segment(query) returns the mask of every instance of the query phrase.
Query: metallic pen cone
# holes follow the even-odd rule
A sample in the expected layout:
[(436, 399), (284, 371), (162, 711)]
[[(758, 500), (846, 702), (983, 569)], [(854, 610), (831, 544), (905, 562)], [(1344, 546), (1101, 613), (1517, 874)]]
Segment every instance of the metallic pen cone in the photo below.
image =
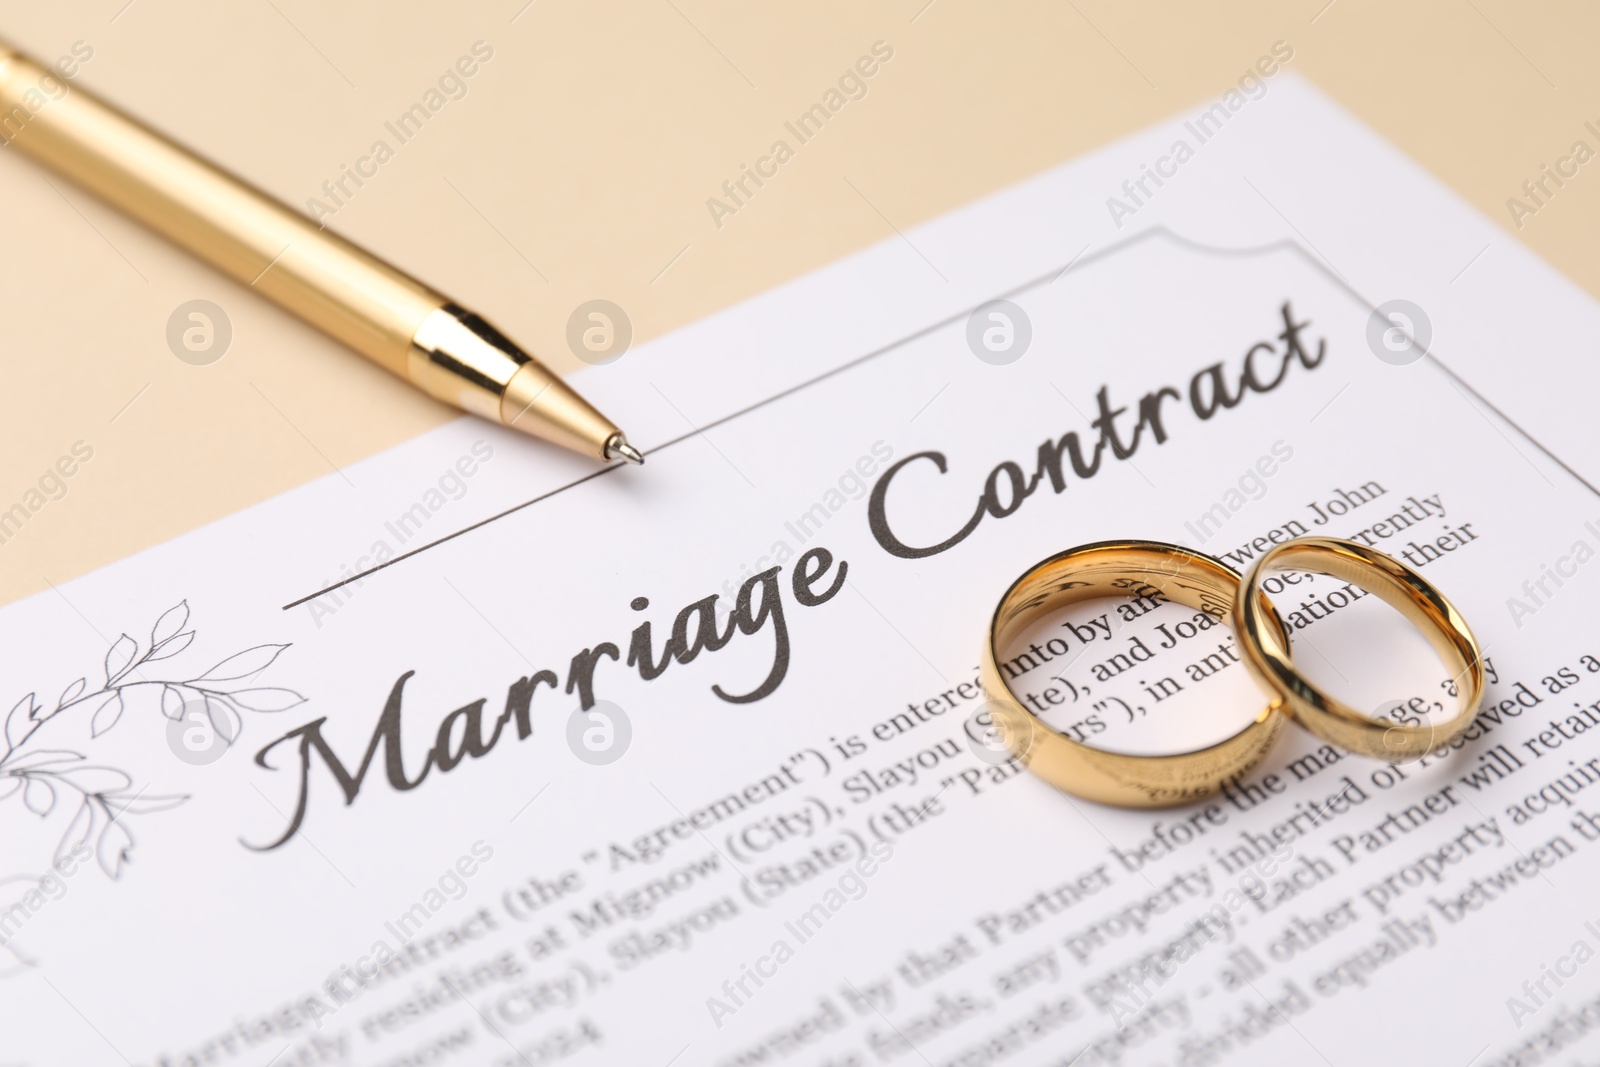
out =
[(613, 460), (622, 459), (632, 464), (641, 465), (645, 462), (644, 457), (636, 448), (628, 443), (623, 435), (619, 433), (614, 435), (606, 443), (606, 458)]

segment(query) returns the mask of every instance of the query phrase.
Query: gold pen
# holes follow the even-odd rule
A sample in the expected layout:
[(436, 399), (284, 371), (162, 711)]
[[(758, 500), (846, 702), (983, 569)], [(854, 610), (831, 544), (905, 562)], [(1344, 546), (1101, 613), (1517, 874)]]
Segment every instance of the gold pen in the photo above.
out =
[(618, 428), (540, 363), (480, 317), (242, 181), (226, 173), (0, 42), (0, 144), (11, 146), (107, 201), (159, 234), (434, 397), (459, 408), (600, 460), (644, 461)]

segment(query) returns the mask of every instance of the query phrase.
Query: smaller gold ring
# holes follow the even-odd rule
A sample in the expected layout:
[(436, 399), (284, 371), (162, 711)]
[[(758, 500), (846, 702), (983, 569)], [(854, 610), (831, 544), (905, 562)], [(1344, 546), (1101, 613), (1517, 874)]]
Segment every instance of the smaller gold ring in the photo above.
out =
[[(1264, 552), (1246, 578), (1243, 594), (1233, 609), (1233, 623), (1244, 660), (1256, 680), (1281, 696), (1284, 712), (1319, 738), (1352, 752), (1392, 762), (1418, 758), (1450, 742), (1471, 723), (1485, 688), (1484, 668), (1478, 643), (1462, 616), (1437, 588), (1411, 568), (1384, 553), (1355, 542), (1333, 538), (1309, 537), (1284, 542)], [(1281, 624), (1269, 625), (1259, 585), (1268, 574), (1289, 570), (1323, 574), (1365, 589), (1394, 607), (1423, 633), (1453, 676), (1461, 707), (1455, 717), (1441, 726), (1397, 724), (1367, 716), (1321, 691), (1295, 670)]]
[[(992, 618), (981, 664), (981, 675), (991, 714), (1013, 756), (1057, 789), (1091, 800), (1126, 807), (1151, 808), (1177, 805), (1215, 794), (1223, 784), (1248, 772), (1269, 750), (1286, 719), (1269, 703), (1237, 734), (1215, 745), (1189, 752), (1145, 756), (1092, 748), (1049, 727), (1015, 697), (997, 666), (1003, 648), (1032, 622), (1067, 604), (1091, 598), (1160, 596), (1226, 621), (1243, 581), (1239, 575), (1217, 559), (1175, 545), (1150, 541), (1107, 541), (1080, 546), (1040, 561), (1015, 581), (1002, 598)], [(1287, 643), (1288, 632), (1265, 595), (1257, 591), (1258, 617)]]

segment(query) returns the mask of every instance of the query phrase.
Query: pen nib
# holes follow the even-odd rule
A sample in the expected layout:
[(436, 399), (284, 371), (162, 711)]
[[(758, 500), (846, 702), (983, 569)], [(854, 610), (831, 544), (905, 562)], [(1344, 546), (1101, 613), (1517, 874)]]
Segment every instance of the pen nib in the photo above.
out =
[(613, 460), (621, 459), (636, 465), (642, 465), (645, 457), (634, 447), (628, 443), (623, 435), (619, 433), (612, 436), (606, 443), (606, 458)]

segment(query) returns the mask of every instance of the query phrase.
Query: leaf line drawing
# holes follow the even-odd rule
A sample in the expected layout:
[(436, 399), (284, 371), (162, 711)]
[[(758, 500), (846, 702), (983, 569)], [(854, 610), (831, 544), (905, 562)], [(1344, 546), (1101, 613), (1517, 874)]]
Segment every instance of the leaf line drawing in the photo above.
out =
[[(230, 656), (193, 677), (146, 678), (145, 669), (180, 656), (195, 639), (186, 599), (159, 616), (145, 645), (123, 632), (106, 652), (103, 663), (104, 683), (92, 685), (88, 673), (69, 684), (51, 706), (32, 690), (15, 703), (5, 717), (0, 746), (0, 827), (13, 813), (46, 819), (63, 804), (77, 805), (71, 820), (56, 847), (50, 870), (57, 870), (69, 854), (92, 855), (101, 871), (113, 881), (122, 878), (135, 842), (124, 818), (170, 810), (188, 800), (187, 794), (153, 795), (135, 786), (133, 776), (118, 768), (91, 763), (83, 752), (34, 743), (46, 728), (73, 711), (87, 711), (91, 742), (118, 726), (131, 703), (154, 704), (166, 719), (177, 720), (201, 705), (213, 728), (231, 743), (241, 735), (244, 712), (277, 713), (302, 704), (306, 698), (292, 689), (256, 686), (252, 682), (291, 645), (262, 643)], [(0, 979), (32, 964), (9, 943), (19, 905), (0, 901)], [(22, 873), (0, 879), (0, 886), (23, 885), (37, 898), (41, 876)]]

